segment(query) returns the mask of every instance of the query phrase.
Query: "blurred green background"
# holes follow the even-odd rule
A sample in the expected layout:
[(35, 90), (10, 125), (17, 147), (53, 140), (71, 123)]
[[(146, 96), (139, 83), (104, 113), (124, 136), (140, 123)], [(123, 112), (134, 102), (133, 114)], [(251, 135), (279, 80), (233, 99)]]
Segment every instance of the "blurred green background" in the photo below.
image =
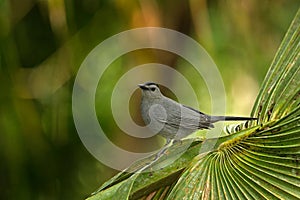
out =
[[(137, 27), (152, 26), (166, 27), (185, 33), (203, 45), (216, 63), (224, 80), (227, 96), (227, 114), (249, 115), (260, 85), (282, 39), (300, 4), (299, 0), (255, 1), (238, 0), (234, 1), (216, 1), (194, 0), (187, 1), (173, 0), (162, 1), (146, 0), (134, 1), (116, 0), (108, 1), (86, 0), (21, 0), (0, 0), (0, 38), (1, 42), (0, 73), (0, 199), (82, 199), (86, 197), (105, 181), (118, 172), (102, 164), (89, 154), (81, 142), (74, 127), (71, 108), (72, 88), (76, 72), (83, 60), (92, 49), (103, 40), (122, 31)], [(146, 151), (159, 145), (157, 138), (151, 138), (146, 141), (129, 138), (118, 129), (112, 117), (109, 105), (111, 90), (120, 76), (136, 65), (156, 61), (172, 66), (187, 77), (193, 76), (193, 69), (185, 66), (179, 58), (165, 52), (156, 53), (150, 50), (133, 52), (128, 56), (119, 59), (111, 65), (99, 83), (101, 89), (97, 98), (100, 122), (109, 137), (121, 147), (134, 151)], [(205, 88), (196, 78), (190, 78), (191, 83), (198, 94), (199, 101), (209, 97)], [(135, 122), (142, 123), (137, 110), (139, 92), (135, 91), (130, 105)], [(209, 113), (209, 103), (203, 103), (200, 108)], [(174, 84), (180, 85), (175, 79)]]

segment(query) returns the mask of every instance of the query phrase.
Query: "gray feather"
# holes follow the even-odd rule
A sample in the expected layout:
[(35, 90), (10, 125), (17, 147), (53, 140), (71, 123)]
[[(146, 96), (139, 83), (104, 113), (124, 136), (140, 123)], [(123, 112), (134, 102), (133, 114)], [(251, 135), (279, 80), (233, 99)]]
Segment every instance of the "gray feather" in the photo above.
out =
[(242, 117), (210, 116), (197, 110), (187, 106), (179, 104), (179, 103), (162, 95), (159, 89), (157, 84), (150, 82), (146, 82), (148, 83), (138, 85), (142, 90), (141, 113), (144, 121), (146, 125), (148, 125), (151, 130), (168, 139), (180, 139), (185, 137), (196, 131), (196, 130), (214, 128), (213, 123), (218, 121), (233, 120), (252, 120), (256, 118)]

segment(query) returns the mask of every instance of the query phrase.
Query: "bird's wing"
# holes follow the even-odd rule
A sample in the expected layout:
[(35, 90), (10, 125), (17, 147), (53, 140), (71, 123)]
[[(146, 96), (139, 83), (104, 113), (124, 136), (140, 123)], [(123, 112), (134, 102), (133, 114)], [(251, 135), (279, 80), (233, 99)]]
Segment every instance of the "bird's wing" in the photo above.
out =
[(153, 115), (154, 119), (160, 122), (170, 126), (177, 129), (182, 128), (191, 130), (206, 129), (212, 128), (214, 127), (212, 123), (210, 121), (208, 116), (201, 112), (186, 106), (183, 106), (179, 104), (173, 104), (173, 106), (171, 107), (164, 107), (170, 109), (165, 109), (166, 113), (166, 115), (161, 112), (163, 111), (158, 108), (153, 113)]
[(165, 122), (166, 124), (178, 129), (178, 128), (182, 128), (192, 130), (196, 130), (213, 128), (214, 126), (214, 125), (208, 122), (202, 122), (193, 118), (181, 117), (181, 119), (177, 118), (179, 119), (174, 120), (174, 118), (171, 119), (173, 120), (169, 120)]
[(208, 116), (201, 112), (187, 106), (182, 105), (181, 107), (181, 111), (180, 115), (176, 115), (181, 117), (177, 120), (181, 122), (180, 125), (180, 126), (188, 129), (207, 129), (212, 128), (214, 127), (212, 123), (210, 121), (209, 116)]

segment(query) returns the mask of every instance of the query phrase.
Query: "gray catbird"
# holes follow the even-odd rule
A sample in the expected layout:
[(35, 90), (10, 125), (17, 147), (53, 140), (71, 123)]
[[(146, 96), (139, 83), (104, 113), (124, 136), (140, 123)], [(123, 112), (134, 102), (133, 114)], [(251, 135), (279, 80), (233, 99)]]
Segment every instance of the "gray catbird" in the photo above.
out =
[(164, 96), (160, 91), (158, 84), (151, 82), (145, 82), (147, 83), (137, 85), (142, 89), (141, 114), (145, 124), (149, 126), (150, 130), (166, 138), (168, 143), (172, 140), (179, 140), (189, 135), (197, 130), (213, 128), (215, 126), (212, 124), (218, 121), (237, 120), (253, 120), (257, 118), (245, 117), (221, 116), (211, 116), (203, 113), (190, 107), (181, 104), (171, 99)]

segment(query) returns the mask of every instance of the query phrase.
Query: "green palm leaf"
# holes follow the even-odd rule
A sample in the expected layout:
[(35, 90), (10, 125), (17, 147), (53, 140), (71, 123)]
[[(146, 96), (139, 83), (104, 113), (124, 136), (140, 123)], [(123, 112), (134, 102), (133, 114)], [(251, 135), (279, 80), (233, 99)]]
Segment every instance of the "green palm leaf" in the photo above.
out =
[[(146, 173), (128, 173), (122, 172), (103, 185), (90, 199), (139, 199), (148, 197), (148, 199), (248, 199), (300, 199), (300, 69), (299, 65), (300, 23), (300, 12), (298, 11), (274, 59), (263, 83), (252, 112), (252, 116), (258, 117), (258, 121), (244, 126), (242, 130), (220, 138), (214, 138), (201, 141), (194, 141), (187, 151), (173, 163), (161, 169)], [(159, 169), (160, 165), (183, 151), (185, 146), (190, 144), (191, 140), (186, 140), (170, 147), (165, 155), (150, 166)], [(138, 162), (130, 168), (137, 172), (150, 161), (155, 157), (149, 157)], [(206, 145), (210, 146), (215, 143), (214, 148), (205, 150)]]

